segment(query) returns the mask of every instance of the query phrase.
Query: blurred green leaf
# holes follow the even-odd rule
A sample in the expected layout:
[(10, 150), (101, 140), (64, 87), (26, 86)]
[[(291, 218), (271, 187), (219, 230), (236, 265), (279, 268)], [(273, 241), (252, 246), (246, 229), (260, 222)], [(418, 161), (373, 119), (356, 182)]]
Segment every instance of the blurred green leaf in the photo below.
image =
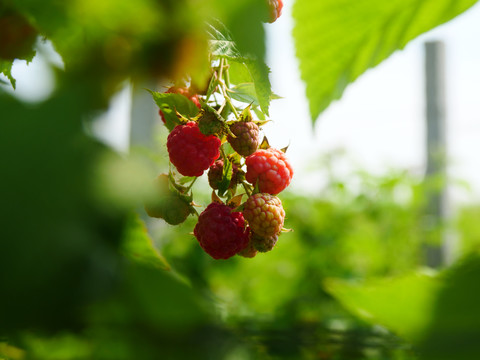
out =
[(389, 1), (379, 0), (326, 0), (322, 1), (312, 0), (298, 0), (294, 3), (293, 14), (295, 23), (293, 32), (297, 56), (300, 62), (301, 77), (306, 82), (306, 91), (309, 102), (312, 121), (316, 120), (320, 113), (327, 108), (332, 101), (340, 98), (348, 84), (352, 82), (368, 69), (377, 65), (398, 49), (403, 49), (408, 42), (423, 33), (453, 18), (475, 4), (478, 0), (393, 0)]
[(432, 307), (441, 284), (437, 278), (424, 272), (411, 274), (397, 278), (373, 280), (361, 285), (353, 284), (343, 280), (329, 279), (325, 281), (325, 289), (337, 299), (350, 311), (357, 316), (373, 324), (380, 324), (411, 340), (416, 340), (428, 324), (432, 317)]
[(231, 84), (236, 84), (236, 85), (244, 83), (252, 83), (253, 81), (247, 66), (243, 63), (237, 62), (229, 62), (229, 70), (228, 72)]
[(210, 51), (213, 56), (225, 57), (231, 59), (238, 59), (242, 60), (243, 58), (236, 45), (230, 33), (223, 24), (219, 22), (215, 22), (215, 26), (208, 24), (208, 31), (210, 38), (209, 42), (210, 46)]
[(0, 74), (4, 74), (9, 80), (11, 84), (14, 89), (16, 88), (16, 81), (13, 77), (11, 73), (11, 68), (13, 64), (13, 61), (4, 60), (0, 60)]
[(480, 344), (478, 340), (480, 336), (480, 290), (478, 286), (478, 280), (480, 276), (480, 258), (477, 253), (461, 260), (443, 274), (444, 285), (438, 295), (431, 309), (432, 315), (424, 336), (417, 341), (419, 351), (421, 359), (436, 360), (471, 360), (480, 358)]
[(131, 215), (126, 224), (126, 228), (122, 248), (124, 254), (128, 257), (138, 262), (152, 266), (152, 267), (164, 270), (169, 270), (170, 266), (164, 257), (160, 255), (154, 246), (152, 240), (148, 234), (146, 226), (136, 213), (135, 215)]
[(271, 84), (270, 85), (269, 74), (270, 70), (264, 62), (258, 58), (246, 56), (240, 53), (227, 29), (223, 28), (218, 28), (212, 27), (210, 31), (212, 50), (212, 55), (224, 58), (231, 62), (235, 62), (241, 65), (233, 67), (232, 79), (236, 80), (240, 78), (245, 79), (241, 82), (252, 82), (255, 90), (255, 96), (262, 111), (268, 116), (269, 114), (269, 106), (272, 95)]

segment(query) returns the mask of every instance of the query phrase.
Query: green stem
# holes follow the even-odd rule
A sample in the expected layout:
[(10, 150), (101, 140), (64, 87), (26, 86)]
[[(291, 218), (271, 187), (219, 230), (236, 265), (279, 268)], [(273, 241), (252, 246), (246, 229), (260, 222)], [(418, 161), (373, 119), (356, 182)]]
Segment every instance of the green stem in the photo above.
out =
[(242, 182), (243, 187), (248, 196), (249, 197), (250, 197), (252, 192), (249, 188), (248, 184), (247, 184), (244, 182)]
[(222, 146), (220, 148), (221, 155), (224, 160), (227, 158), (227, 157), (224, 150), (223, 145), (222, 143)]
[(195, 177), (194, 179), (190, 184), (186, 190), (186, 193), (188, 193), (196, 181), (198, 177)]
[(228, 67), (229, 67), (228, 62), (229, 61), (225, 60), (225, 65), (227, 69), (227, 71), (225, 71), (225, 73), (224, 77), (227, 88), (230, 88), (230, 81)]
[(225, 62), (224, 58), (221, 58), (220, 61), (220, 69), (218, 79), (222, 79), (223, 75), (224, 62)]

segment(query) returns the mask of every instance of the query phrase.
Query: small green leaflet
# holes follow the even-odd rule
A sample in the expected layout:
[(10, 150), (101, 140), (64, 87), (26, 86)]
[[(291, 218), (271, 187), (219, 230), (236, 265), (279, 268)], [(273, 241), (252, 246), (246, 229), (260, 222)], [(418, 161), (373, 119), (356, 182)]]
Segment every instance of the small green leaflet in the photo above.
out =
[(13, 61), (4, 60), (0, 60), (0, 73), (5, 75), (9, 80), (13, 88), (15, 89), (16, 85), (16, 81), (13, 77), (11, 73), (11, 68), (13, 64)]
[(175, 126), (179, 124), (177, 116), (175, 111), (177, 111), (186, 117), (191, 118), (195, 117), (198, 114), (199, 110), (195, 104), (191, 100), (184, 96), (179, 94), (155, 92), (148, 90), (152, 95), (153, 99), (162, 111), (164, 115), (166, 122), (167, 128), (171, 131)]
[(232, 177), (233, 171), (233, 166), (231, 161), (226, 157), (224, 160), (224, 162), (222, 178), (221, 183), (220, 181), (218, 192), (219, 192), (219, 196), (223, 196), (228, 189)]
[(371, 280), (364, 284), (355, 284), (341, 280), (330, 279), (325, 282), (325, 289), (347, 309), (360, 318), (373, 324), (380, 324), (411, 341), (416, 340), (425, 329), (431, 319), (437, 294), (442, 285), (442, 280), (428, 272), (415, 272), (398, 278)]

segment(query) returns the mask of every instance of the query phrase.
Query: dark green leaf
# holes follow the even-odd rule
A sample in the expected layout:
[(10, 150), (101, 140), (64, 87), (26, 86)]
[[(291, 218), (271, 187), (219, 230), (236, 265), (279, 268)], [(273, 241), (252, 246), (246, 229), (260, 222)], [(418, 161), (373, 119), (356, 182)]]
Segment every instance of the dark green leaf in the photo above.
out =
[(233, 170), (233, 166), (231, 162), (228, 158), (225, 158), (224, 161), (223, 171), (222, 175), (222, 179), (220, 183), (219, 182), (219, 186), (218, 193), (219, 191), (219, 196), (223, 196), (226, 191), (228, 190), (232, 176)]
[(480, 344), (477, 340), (480, 336), (480, 293), (478, 282), (480, 275), (480, 258), (477, 252), (462, 260), (446, 271), (443, 277), (444, 285), (438, 295), (435, 303), (430, 310), (432, 314), (430, 323), (425, 334), (420, 340), (418, 347), (423, 359), (434, 360), (468, 360), (480, 358)]
[(441, 284), (437, 278), (431, 275), (423, 273), (416, 273), (393, 279), (383, 279), (360, 285), (338, 280), (332, 280), (326, 281), (326, 290), (343, 304), (346, 308), (359, 317), (373, 324), (380, 324), (411, 340), (417, 339), (428, 323), (432, 314), (432, 306)]

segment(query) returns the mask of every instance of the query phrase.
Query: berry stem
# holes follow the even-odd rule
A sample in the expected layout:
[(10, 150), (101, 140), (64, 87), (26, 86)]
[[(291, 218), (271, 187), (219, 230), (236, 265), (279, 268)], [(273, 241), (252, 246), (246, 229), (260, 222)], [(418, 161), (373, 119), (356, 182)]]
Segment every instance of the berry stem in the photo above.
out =
[(221, 80), (223, 76), (223, 70), (225, 62), (225, 59), (223, 58), (220, 59), (220, 63), (219, 67), (220, 67), (219, 73), (218, 80)]
[(248, 183), (247, 185), (244, 181), (242, 181), (242, 185), (245, 191), (249, 198), (251, 196), (252, 192), (249, 187)]
[(188, 193), (196, 181), (198, 177), (195, 177), (188, 187), (187, 188), (185, 192)]
[(230, 79), (228, 70), (229, 66), (228, 62), (229, 61), (225, 60), (225, 64), (226, 70), (224, 76), (226, 86), (229, 90), (230, 86)]
[[(221, 92), (225, 100), (228, 104), (232, 110), (237, 120), (239, 117), (239, 115), (228, 94), (228, 90), (229, 90), (227, 85), (229, 82), (228, 77), (225, 77), (225, 82), (221, 79), (224, 77), (224, 73), (225, 61), (222, 57), (222, 59), (220, 59), (220, 68), (219, 75), (217, 80), (219, 85), (220, 85)], [(228, 70), (226, 70), (225, 73), (228, 73)]]

